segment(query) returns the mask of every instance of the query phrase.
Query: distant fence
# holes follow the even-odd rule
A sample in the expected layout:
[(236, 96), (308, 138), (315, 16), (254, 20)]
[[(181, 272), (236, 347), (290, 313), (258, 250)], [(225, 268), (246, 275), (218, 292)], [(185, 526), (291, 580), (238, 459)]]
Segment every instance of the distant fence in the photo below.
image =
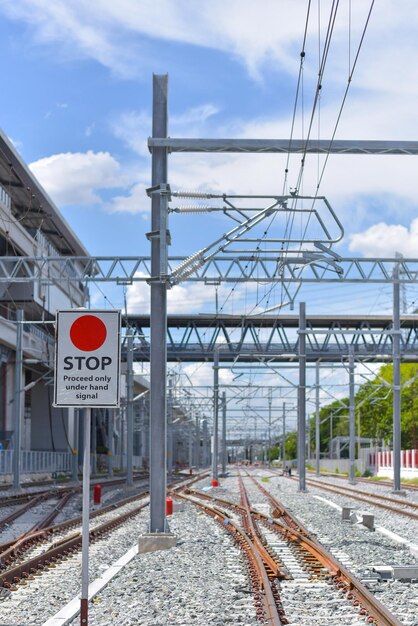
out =
[[(414, 478), (418, 477), (418, 450), (414, 449), (401, 451), (401, 475), (405, 478)], [(378, 476), (393, 478), (393, 451), (382, 451), (377, 454), (377, 472)]]
[[(67, 472), (71, 471), (71, 453), (63, 452), (35, 451), (27, 450), (21, 450), (21, 461), (20, 470), (21, 474), (40, 473)], [(13, 473), (13, 450), (0, 450), (0, 474), (9, 474)]]

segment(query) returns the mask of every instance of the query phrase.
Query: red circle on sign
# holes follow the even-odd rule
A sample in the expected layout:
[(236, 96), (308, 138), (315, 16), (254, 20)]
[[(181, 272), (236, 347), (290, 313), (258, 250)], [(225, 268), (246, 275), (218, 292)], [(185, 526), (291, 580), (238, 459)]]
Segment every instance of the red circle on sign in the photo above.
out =
[(70, 338), (75, 347), (83, 351), (91, 351), (96, 350), (102, 346), (106, 339), (107, 333), (106, 327), (102, 320), (95, 316), (91, 315), (83, 315), (75, 320), (71, 326), (70, 331)]

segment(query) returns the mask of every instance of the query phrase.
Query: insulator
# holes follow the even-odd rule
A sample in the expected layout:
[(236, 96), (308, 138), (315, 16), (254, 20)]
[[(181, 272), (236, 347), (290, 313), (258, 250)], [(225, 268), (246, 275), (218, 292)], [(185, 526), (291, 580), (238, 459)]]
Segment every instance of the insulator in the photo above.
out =
[(199, 192), (193, 191), (175, 191), (177, 192), (172, 192), (172, 196), (176, 197), (185, 198), (206, 199), (213, 197), (213, 195), (208, 193)]
[(217, 209), (215, 209), (211, 207), (191, 206), (185, 206), (183, 207), (177, 207), (172, 209), (173, 212), (180, 213), (201, 213), (210, 212)]

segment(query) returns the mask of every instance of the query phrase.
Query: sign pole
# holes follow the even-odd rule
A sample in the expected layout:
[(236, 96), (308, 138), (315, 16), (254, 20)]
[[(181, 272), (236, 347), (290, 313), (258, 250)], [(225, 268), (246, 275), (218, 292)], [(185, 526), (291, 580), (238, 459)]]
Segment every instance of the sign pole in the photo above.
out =
[(84, 447), (83, 470), (83, 485), (82, 508), (82, 583), (80, 613), (80, 626), (88, 626), (88, 598), (89, 576), (89, 517), (90, 495), (90, 450), (91, 428), (91, 407), (86, 407), (84, 411)]

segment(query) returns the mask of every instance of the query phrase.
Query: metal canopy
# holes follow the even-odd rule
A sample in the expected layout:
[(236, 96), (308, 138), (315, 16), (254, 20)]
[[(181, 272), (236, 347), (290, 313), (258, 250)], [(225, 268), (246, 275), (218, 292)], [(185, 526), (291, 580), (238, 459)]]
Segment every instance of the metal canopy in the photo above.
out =
[(418, 141), (330, 140), (310, 140), (312, 141), (281, 139), (234, 139), (172, 138), (148, 138), (148, 146), (151, 153), (156, 148), (164, 148), (171, 152), (246, 153), (309, 153), (371, 155), (418, 155)]

